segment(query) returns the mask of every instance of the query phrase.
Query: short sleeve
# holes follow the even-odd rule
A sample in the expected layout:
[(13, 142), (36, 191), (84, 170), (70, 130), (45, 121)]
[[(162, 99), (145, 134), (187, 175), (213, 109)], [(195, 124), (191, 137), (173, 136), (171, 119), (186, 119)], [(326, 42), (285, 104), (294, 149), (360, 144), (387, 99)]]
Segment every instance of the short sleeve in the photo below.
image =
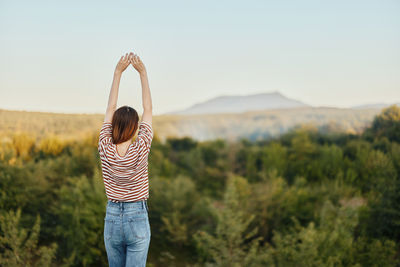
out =
[(148, 153), (150, 150), (150, 149), (153, 137), (154, 136), (153, 131), (152, 125), (150, 123), (143, 121), (142, 121), (139, 126), (139, 130), (137, 138), (138, 143), (141, 148), (146, 150)]
[(99, 151), (103, 146), (103, 148), (107, 146), (108, 144), (112, 143), (112, 124), (108, 122), (103, 122), (103, 124), (101, 128), (99, 137), (99, 141), (98, 146), (99, 144)]

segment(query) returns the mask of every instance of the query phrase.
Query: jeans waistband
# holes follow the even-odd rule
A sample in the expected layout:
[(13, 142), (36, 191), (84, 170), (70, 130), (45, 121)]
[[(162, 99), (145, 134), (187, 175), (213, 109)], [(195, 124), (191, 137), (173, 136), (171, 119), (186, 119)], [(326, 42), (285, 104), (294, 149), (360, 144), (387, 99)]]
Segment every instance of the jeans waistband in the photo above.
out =
[(139, 208), (148, 209), (147, 203), (147, 199), (142, 199), (144, 200), (140, 200), (132, 202), (114, 202), (110, 200), (107, 200), (107, 207), (112, 208), (118, 208), (121, 210), (128, 209), (135, 209)]

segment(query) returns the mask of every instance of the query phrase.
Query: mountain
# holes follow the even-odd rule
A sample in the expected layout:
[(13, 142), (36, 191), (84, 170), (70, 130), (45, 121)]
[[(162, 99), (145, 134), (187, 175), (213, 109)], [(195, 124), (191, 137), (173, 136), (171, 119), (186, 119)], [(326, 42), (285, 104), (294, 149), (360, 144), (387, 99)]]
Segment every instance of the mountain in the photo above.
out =
[(222, 96), (211, 99), (204, 102), (198, 103), (186, 109), (178, 111), (165, 113), (168, 114), (186, 115), (201, 114), (228, 113), (241, 113), (249, 111), (263, 110), (282, 109), (304, 107), (310, 107), (310, 106), (299, 101), (287, 97), (278, 92), (273, 92), (269, 93), (263, 93), (250, 95)]
[(388, 103), (374, 103), (370, 104), (366, 104), (352, 107), (354, 109), (382, 109), (390, 106), (394, 104), (398, 106), (400, 106), (400, 103), (386, 104)]

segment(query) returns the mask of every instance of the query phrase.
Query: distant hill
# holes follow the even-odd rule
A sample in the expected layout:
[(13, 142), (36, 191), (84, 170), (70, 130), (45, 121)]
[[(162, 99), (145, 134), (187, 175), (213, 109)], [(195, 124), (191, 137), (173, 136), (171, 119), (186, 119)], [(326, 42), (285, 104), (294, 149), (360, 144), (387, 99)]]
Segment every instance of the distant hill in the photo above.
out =
[[(351, 107), (354, 109), (382, 109), (388, 107), (393, 104), (381, 103), (375, 103), (371, 104), (368, 104)], [(394, 104), (396, 105), (400, 106), (400, 103), (396, 103), (398, 104)]]
[(262, 110), (282, 109), (304, 107), (310, 107), (308, 105), (296, 100), (287, 97), (278, 92), (273, 92), (269, 93), (263, 93), (250, 95), (222, 96), (211, 99), (201, 103), (198, 103), (186, 109), (178, 111), (166, 113), (167, 114), (185, 115), (204, 114), (227, 113), (241, 113), (249, 111)]
[(246, 112), (238, 114), (213, 114), (191, 115), (169, 115), (174, 122), (174, 126), (170, 125), (171, 121), (168, 122), (167, 117), (159, 116), (158, 119), (163, 124), (168, 124), (168, 128), (174, 130), (172, 136), (182, 137), (188, 136), (198, 140), (207, 140), (219, 138), (230, 140), (237, 140), (241, 138), (247, 138), (252, 141), (273, 138), (285, 133), (294, 128), (301, 126), (312, 127), (324, 133), (337, 133), (339, 132), (357, 134), (362, 132), (365, 128), (369, 126), (376, 115), (380, 113), (380, 109), (351, 109), (324, 107), (300, 107), (298, 108), (267, 110)]
[[(232, 113), (189, 115), (163, 115), (153, 116), (153, 127), (155, 137), (164, 142), (167, 137), (183, 137), (187, 136), (200, 141), (209, 140), (219, 138), (229, 140), (236, 140), (242, 138), (253, 140), (268, 139), (272, 137), (276, 137), (301, 124), (313, 125), (318, 129), (324, 132), (336, 132), (359, 133), (363, 131), (365, 127), (369, 126), (373, 119), (380, 111), (379, 109), (348, 109), (321, 107), (299, 107), (294, 108), (254, 111), (239, 113)], [(50, 134), (54, 134), (64, 139), (83, 139), (90, 134), (94, 134), (90, 140), (95, 143), (105, 114), (70, 114), (0, 110), (0, 142), (11, 142), (10, 137), (20, 131), (28, 133), (33, 139), (39, 140)]]

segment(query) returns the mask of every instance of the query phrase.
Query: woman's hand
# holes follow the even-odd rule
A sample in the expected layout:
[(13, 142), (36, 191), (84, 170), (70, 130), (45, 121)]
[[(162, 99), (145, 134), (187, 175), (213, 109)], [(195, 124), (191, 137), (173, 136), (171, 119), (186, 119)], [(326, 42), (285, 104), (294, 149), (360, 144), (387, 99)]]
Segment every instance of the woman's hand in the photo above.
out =
[(134, 54), (131, 52), (129, 56), (129, 60), (132, 65), (139, 73), (140, 74), (144, 74), (146, 73), (146, 69), (145, 66), (141, 60), (140, 57), (135, 54)]
[(125, 56), (121, 56), (121, 57), (115, 69), (115, 72), (119, 74), (123, 74), (121, 73), (129, 66), (130, 62), (128, 53), (126, 53)]

